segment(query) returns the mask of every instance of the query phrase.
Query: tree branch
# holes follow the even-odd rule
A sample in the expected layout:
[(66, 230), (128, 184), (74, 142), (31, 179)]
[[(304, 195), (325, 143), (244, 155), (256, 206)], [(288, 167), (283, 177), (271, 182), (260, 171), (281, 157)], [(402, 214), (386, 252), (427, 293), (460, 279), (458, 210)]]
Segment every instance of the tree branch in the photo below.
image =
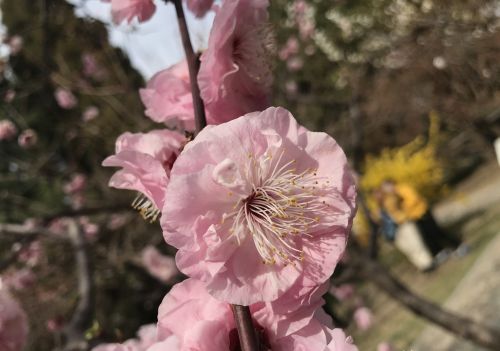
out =
[(73, 247), (75, 254), (78, 282), (79, 301), (69, 324), (64, 330), (64, 334), (66, 338), (66, 345), (63, 350), (86, 350), (88, 347), (85, 337), (85, 332), (91, 325), (93, 319), (94, 305), (94, 285), (91, 264), (88, 253), (88, 249), (83, 231), (75, 221), (70, 221), (68, 231), (68, 235)]
[(241, 351), (259, 351), (259, 347), (256, 333), (254, 328), (250, 311), (248, 306), (235, 305), (231, 305), (238, 332), (240, 344)]
[(401, 282), (395, 277), (388, 272), (387, 268), (383, 267), (380, 263), (364, 255), (359, 248), (353, 246), (350, 255), (350, 263), (355, 265), (365, 279), (375, 284), (386, 293), (419, 316), (437, 325), (462, 338), (491, 350), (500, 350), (500, 331), (467, 318), (455, 314), (445, 310), (436, 304), (429, 301), (415, 294), (411, 291)]
[(190, 83), (192, 95), (195, 119), (196, 133), (197, 134), (207, 125), (204, 106), (203, 102), (200, 95), (200, 92), (197, 80), (200, 62), (198, 56), (194, 53), (191, 42), (181, 0), (171, 0), (174, 4), (177, 16), (179, 28), (188, 66), (190, 79)]

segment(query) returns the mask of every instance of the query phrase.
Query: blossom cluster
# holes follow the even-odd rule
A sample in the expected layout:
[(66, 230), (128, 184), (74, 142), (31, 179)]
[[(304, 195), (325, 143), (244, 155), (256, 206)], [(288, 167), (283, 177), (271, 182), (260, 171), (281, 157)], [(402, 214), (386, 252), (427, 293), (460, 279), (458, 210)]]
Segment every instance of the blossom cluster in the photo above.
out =
[[(156, 74), (140, 92), (147, 117), (168, 127), (144, 133), (125, 133), (117, 139), (115, 154), (103, 161), (105, 166), (122, 167), (110, 180), (110, 186), (139, 192), (133, 204), (145, 219), (154, 221), (159, 217), (165, 241), (178, 250), (175, 260), (178, 269), (190, 278), (175, 285), (166, 296), (159, 308), (155, 342), (146, 346), (136, 341), (119, 344), (101, 345), (99, 350), (158, 350), (207, 351), (240, 349), (237, 328), (230, 305), (241, 305), (249, 307), (262, 350), (353, 351), (357, 349), (343, 331), (334, 327), (330, 318), (322, 309), (322, 295), (328, 291), (329, 279), (345, 250), (355, 208), (356, 190), (344, 152), (332, 137), (324, 133), (307, 131), (285, 108), (269, 106), (272, 81), (272, 62), (275, 51), (274, 36), (268, 21), (268, 0), (224, 0), (217, 9), (207, 48), (202, 54), (197, 80), (206, 111), (208, 125), (192, 140), (187, 137), (194, 127), (194, 109), (187, 63), (183, 62)], [(154, 14), (155, 6), (151, 0), (117, 1), (111, 0), (114, 20), (146, 20)], [(149, 270), (153, 274), (170, 279), (170, 264), (150, 248), (143, 254), (153, 262), (164, 262), (165, 270)], [(207, 2), (199, 1), (196, 8), (204, 8)], [(195, 0), (186, 2), (189, 8), (195, 7)]]

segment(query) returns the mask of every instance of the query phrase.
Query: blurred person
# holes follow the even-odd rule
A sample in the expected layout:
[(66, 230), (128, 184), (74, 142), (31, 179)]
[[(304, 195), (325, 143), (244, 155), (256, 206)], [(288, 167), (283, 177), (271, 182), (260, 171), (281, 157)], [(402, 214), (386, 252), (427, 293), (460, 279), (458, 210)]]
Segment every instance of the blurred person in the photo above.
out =
[(438, 264), (442, 263), (453, 249), (458, 256), (462, 256), (467, 253), (468, 249), (466, 245), (462, 245), (461, 241), (444, 230), (439, 226), (431, 212), (427, 202), (412, 186), (402, 183), (397, 184), (392, 180), (385, 180), (381, 186), (381, 190), (384, 194), (383, 205), (390, 215), (399, 226), (411, 224), (415, 225), (428, 249)]
[(385, 188), (381, 187), (374, 190), (373, 195), (378, 205), (382, 234), (388, 241), (393, 242), (397, 249), (402, 252), (415, 267), (422, 271), (431, 271), (434, 267), (434, 262), (430, 251), (422, 237), (421, 233), (415, 223), (404, 218), (400, 217), (397, 219), (393, 217), (392, 201), (394, 196), (392, 189)]

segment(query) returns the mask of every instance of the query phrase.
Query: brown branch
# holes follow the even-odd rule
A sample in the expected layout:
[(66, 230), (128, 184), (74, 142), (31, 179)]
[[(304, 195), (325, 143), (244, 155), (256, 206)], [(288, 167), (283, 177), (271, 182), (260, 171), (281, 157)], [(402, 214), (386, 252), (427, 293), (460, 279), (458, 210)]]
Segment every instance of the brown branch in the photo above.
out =
[(196, 132), (197, 134), (207, 125), (204, 106), (203, 102), (200, 95), (200, 92), (197, 80), (200, 62), (198, 56), (194, 53), (191, 42), (181, 0), (171, 0), (175, 7), (183, 46), (185, 53), (189, 71), (191, 89), (193, 102)]
[(450, 312), (443, 309), (438, 305), (423, 298), (410, 291), (406, 286), (395, 277), (388, 272), (387, 268), (383, 267), (380, 263), (364, 255), (358, 247), (353, 247), (350, 253), (350, 263), (355, 265), (364, 278), (378, 286), (380, 289), (417, 315), (435, 324), (464, 339), (491, 350), (500, 350), (500, 331), (467, 318)]
[(63, 350), (87, 350), (88, 344), (85, 338), (85, 332), (91, 325), (93, 319), (94, 307), (94, 287), (91, 264), (89, 257), (85, 236), (78, 224), (74, 221), (70, 221), (68, 231), (68, 235), (73, 247), (75, 254), (78, 282), (79, 301), (69, 324), (64, 330), (64, 334), (66, 338), (66, 344)]
[(258, 341), (256, 333), (254, 328), (250, 311), (248, 306), (235, 305), (231, 305), (238, 332), (239, 339), (240, 343), (240, 347), (241, 351), (259, 351)]
[(47, 215), (40, 217), (41, 221), (45, 223), (58, 218), (67, 217), (75, 217), (107, 213), (130, 212), (134, 211), (130, 204), (126, 204), (110, 205), (109, 206), (91, 207), (83, 208), (75, 210), (73, 209), (63, 210), (59, 212)]

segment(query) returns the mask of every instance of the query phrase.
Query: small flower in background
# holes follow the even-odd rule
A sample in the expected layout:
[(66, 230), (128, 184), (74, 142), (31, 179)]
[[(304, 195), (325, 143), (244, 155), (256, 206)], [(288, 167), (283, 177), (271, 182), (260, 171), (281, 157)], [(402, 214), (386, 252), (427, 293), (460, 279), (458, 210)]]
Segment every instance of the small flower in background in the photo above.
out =
[(438, 56), (434, 57), (432, 62), (434, 67), (439, 70), (444, 70), (447, 66), (447, 62), (445, 58), (441, 56)]
[(92, 223), (88, 217), (84, 216), (80, 217), (79, 222), (81, 226), (86, 239), (90, 241), (92, 241), (96, 238), (99, 231), (99, 227), (96, 223)]
[(214, 1), (215, 0), (186, 0), (187, 6), (190, 11), (193, 12), (194, 15), (199, 18), (204, 17), (207, 12), (212, 8)]
[(70, 180), (63, 185), (63, 191), (67, 194), (72, 194), (80, 192), (84, 190), (87, 184), (87, 178), (84, 174), (78, 173), (76, 173), (72, 175)]
[(296, 55), (299, 51), (299, 42), (297, 38), (293, 36), (291, 36), (287, 41), (284, 47), (280, 50), (279, 55), (280, 59), (284, 60), (288, 59), (291, 55)]
[(344, 153), (335, 141), (325, 133), (313, 133), (298, 125), (292, 115), (284, 108), (270, 108), (262, 112), (255, 112), (218, 126), (204, 129), (182, 152), (174, 165), (165, 195), (168, 200), (163, 207), (162, 224), (165, 240), (179, 250), (175, 258), (179, 269), (187, 275), (205, 282), (210, 293), (220, 300), (242, 305), (275, 300), (286, 291), (301, 277), (308, 277), (316, 286), (327, 280), (344, 252), (349, 230), (355, 210), (355, 189)]
[(0, 281), (0, 346), (2, 346), (2, 350), (9, 351), (22, 350), (26, 343), (29, 328), (26, 314), (18, 303), (10, 294)]
[(336, 299), (342, 302), (343, 301), (347, 300), (355, 295), (355, 290), (353, 285), (351, 284), (341, 284), (343, 285), (336, 286), (332, 286), (329, 291)]
[(377, 351), (395, 351), (395, 350), (390, 343), (386, 342), (380, 342), (377, 347)]
[(88, 106), (84, 111), (82, 115), (82, 119), (84, 122), (88, 122), (98, 117), (99, 113), (99, 109), (95, 106)]
[(9, 120), (3, 119), (5, 120), (0, 120), (0, 141), (5, 140), (9, 140), (13, 138), (17, 133), (17, 129), (15, 125)]
[(127, 216), (122, 214), (112, 214), (107, 224), (107, 228), (112, 231), (117, 230), (121, 228), (126, 224), (127, 220)]
[(103, 161), (103, 165), (109, 167), (124, 167), (115, 173), (109, 181), (109, 185), (116, 188), (134, 190), (140, 193), (132, 205), (147, 219), (154, 221), (159, 215), (165, 199), (165, 192), (169, 179), (171, 168), (181, 150), (186, 142), (185, 136), (177, 132), (166, 130), (154, 130), (147, 133), (124, 133), (116, 140), (116, 154), (108, 157)]
[(92, 53), (83, 53), (81, 59), (83, 67), (83, 74), (87, 77), (93, 78), (97, 80), (104, 78), (106, 75), (106, 69), (102, 66), (99, 63), (95, 57)]
[(25, 148), (29, 148), (33, 146), (37, 143), (38, 139), (38, 135), (37, 134), (34, 130), (30, 129), (26, 129), (19, 135), (18, 139), (18, 143), (20, 147)]
[(148, 245), (141, 253), (141, 260), (143, 265), (150, 274), (159, 280), (165, 283), (170, 283), (175, 276), (179, 273), (175, 264), (175, 260), (173, 257), (162, 255), (154, 246)]
[(70, 109), (74, 108), (77, 104), (78, 102), (76, 98), (71, 91), (68, 90), (63, 88), (57, 88), (54, 94), (56, 100), (59, 106), (64, 109)]
[(104, 2), (111, 2), (111, 11), (113, 22), (118, 25), (124, 21), (130, 23), (135, 17), (140, 22), (144, 22), (150, 19), (156, 11), (156, 7), (153, 0), (101, 0)]
[(32, 241), (27, 247), (22, 248), (19, 252), (18, 257), (19, 261), (31, 267), (35, 267), (39, 263), (43, 253), (42, 245), (39, 240)]
[(302, 59), (302, 58), (295, 56), (296, 57), (291, 57), (291, 58), (287, 60), (287, 68), (292, 72), (298, 71), (301, 69), (302, 69), (304, 63)]
[(288, 80), (285, 85), (285, 89), (287, 93), (287, 94), (291, 95), (295, 95), (298, 91), (298, 86), (296, 82), (292, 80)]
[(23, 45), (24, 42), (22, 37), (18, 35), (15, 35), (11, 37), (8, 44), (10, 48), (10, 55), (16, 56), (22, 49)]
[(9, 88), (5, 94), (4, 99), (4, 101), (7, 103), (11, 103), (15, 98), (16, 94), (15, 90), (10, 89)]
[(64, 326), (64, 320), (62, 316), (57, 316), (55, 317), (50, 319), (46, 321), (46, 329), (51, 333), (56, 333), (62, 331), (62, 330)]
[(207, 50), (202, 54), (198, 80), (202, 99), (205, 103), (207, 113), (212, 119), (212, 124), (216, 124), (226, 122), (250, 112), (261, 110), (269, 106), (269, 97), (273, 79), (272, 70), (273, 66), (272, 61), (276, 49), (275, 38), (268, 21), (268, 1), (227, 0), (223, 2), (216, 14), (210, 36)]
[(183, 128), (190, 130), (194, 130), (194, 111), (189, 78), (187, 62), (185, 60), (177, 64), (156, 74), (150, 79), (145, 88), (140, 89), (140, 97), (146, 108), (145, 114), (154, 121), (159, 123), (174, 124), (180, 123)]
[(360, 307), (355, 310), (353, 316), (357, 328), (363, 331), (365, 331), (372, 327), (373, 321), (373, 315), (370, 309), (366, 307)]
[(32, 287), (36, 281), (36, 277), (32, 270), (28, 268), (25, 268), (13, 271), (12, 271), (2, 276), (2, 280), (1, 281), (4, 285), (10, 289), (18, 291), (28, 288)]

